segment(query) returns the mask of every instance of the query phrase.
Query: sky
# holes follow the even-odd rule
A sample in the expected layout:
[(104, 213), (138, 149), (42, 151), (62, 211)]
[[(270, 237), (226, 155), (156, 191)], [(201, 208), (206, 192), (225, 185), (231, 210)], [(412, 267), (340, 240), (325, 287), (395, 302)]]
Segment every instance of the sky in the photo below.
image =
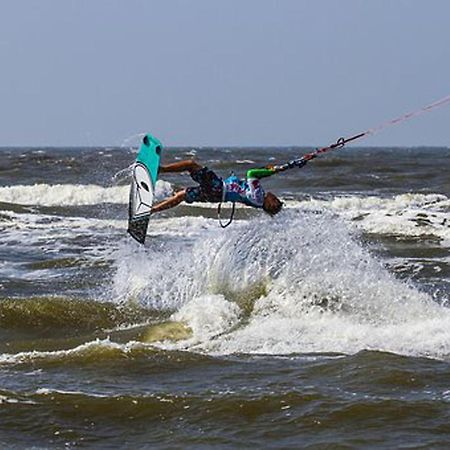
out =
[[(450, 0), (75, 0), (0, 0), (0, 146), (70, 146), (125, 145), (137, 133), (150, 132), (169, 146), (257, 146), (326, 145), (340, 137), (363, 131), (450, 94)], [(450, 105), (390, 128), (360, 143), (369, 146), (412, 146), (427, 145), (450, 146)]]

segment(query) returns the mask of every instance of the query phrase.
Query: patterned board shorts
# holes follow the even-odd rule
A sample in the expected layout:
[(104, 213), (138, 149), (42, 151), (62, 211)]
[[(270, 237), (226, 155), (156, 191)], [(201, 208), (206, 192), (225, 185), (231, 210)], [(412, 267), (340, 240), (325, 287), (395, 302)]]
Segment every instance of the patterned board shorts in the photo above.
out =
[(186, 190), (186, 195), (185, 200), (187, 203), (200, 202), (221, 202), (223, 193), (223, 180), (212, 171), (206, 167), (203, 168), (195, 172), (191, 173), (191, 178), (200, 185), (199, 186), (193, 187), (188, 187)]

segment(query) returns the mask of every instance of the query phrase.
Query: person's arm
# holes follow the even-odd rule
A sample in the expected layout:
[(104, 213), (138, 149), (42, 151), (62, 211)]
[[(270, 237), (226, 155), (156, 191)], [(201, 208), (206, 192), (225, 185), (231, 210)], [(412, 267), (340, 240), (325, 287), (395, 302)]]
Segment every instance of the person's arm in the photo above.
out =
[(180, 172), (196, 172), (203, 167), (193, 160), (184, 160), (166, 165), (160, 165), (159, 170), (160, 173), (164, 173), (173, 172), (177, 173)]
[(247, 179), (259, 179), (267, 177), (272, 175), (276, 173), (276, 170), (271, 166), (266, 166), (268, 167), (251, 169), (247, 171)]

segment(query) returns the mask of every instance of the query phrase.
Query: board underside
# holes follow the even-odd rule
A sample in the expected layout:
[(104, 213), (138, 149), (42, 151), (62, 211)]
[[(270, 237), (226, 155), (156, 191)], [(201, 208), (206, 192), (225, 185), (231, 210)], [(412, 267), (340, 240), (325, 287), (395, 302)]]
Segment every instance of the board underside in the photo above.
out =
[(136, 240), (142, 244), (144, 243), (148, 227), (151, 210), (154, 198), (155, 187), (158, 175), (162, 145), (159, 140), (148, 134), (143, 139), (133, 170), (130, 192), (129, 207), (128, 233)]

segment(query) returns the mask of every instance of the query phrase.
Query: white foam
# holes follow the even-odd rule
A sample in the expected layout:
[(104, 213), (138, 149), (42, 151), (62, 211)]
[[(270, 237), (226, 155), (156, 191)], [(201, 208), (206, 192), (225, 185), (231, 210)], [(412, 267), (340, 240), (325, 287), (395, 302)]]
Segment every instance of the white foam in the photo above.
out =
[(309, 210), (332, 211), (340, 216), (353, 226), (366, 232), (385, 235), (413, 237), (428, 236), (435, 236), (443, 240), (445, 245), (450, 245), (450, 224), (449, 220), (450, 200), (447, 196), (439, 194), (428, 194), (408, 193), (391, 197), (359, 196), (336, 196), (330, 199), (313, 199), (301, 202), (287, 202), (287, 207), (305, 209)]
[[(219, 229), (215, 220), (196, 217), (153, 219), (150, 235), (164, 234), (173, 237), (167, 242), (148, 239), (145, 248), (126, 238), (112, 245), (110, 256), (116, 261), (117, 268), (112, 295), (118, 301), (135, 300), (151, 308), (175, 311), (171, 319), (185, 322), (193, 329), (194, 335), (189, 341), (170, 345), (219, 354), (242, 353), (290, 354), (300, 352), (332, 352), (353, 353), (363, 349), (390, 351), (401, 354), (447, 358), (450, 354), (450, 312), (416, 288), (396, 279), (360, 245), (345, 223), (366, 231), (406, 236), (435, 235), (445, 240), (449, 229), (444, 220), (448, 215), (450, 200), (442, 195), (405, 194), (390, 198), (352, 196), (293, 203), (295, 210), (282, 212), (275, 220), (266, 217), (248, 222), (237, 222), (225, 230)], [(55, 240), (54, 251), (58, 251), (56, 240), (93, 231), (108, 232), (112, 229), (126, 230), (126, 221), (74, 218), (2, 212), (2, 216), (12, 219), (0, 224), (9, 231), (2, 236), (3, 246), (20, 234), (20, 241), (39, 243), (45, 231), (45, 240), (51, 234)], [(238, 302), (250, 287), (264, 285), (268, 294), (255, 299), (255, 309), (248, 315)], [(4, 356), (0, 363), (67, 356), (66, 350), (62, 353), (43, 352)], [(65, 187), (73, 193), (74, 201), (81, 201), (83, 186)], [(94, 185), (93, 189), (122, 189), (126, 204), (129, 187), (107, 188)], [(417, 225), (418, 214), (426, 214), (429, 223)], [(124, 351), (120, 344), (106, 343), (107, 348)], [(44, 201), (30, 187), (33, 202)], [(24, 187), (16, 186), (15, 196)], [(60, 201), (50, 196), (49, 202)], [(86, 349), (82, 345), (75, 353)]]
[(72, 395), (76, 396), (81, 395), (86, 397), (99, 398), (109, 398), (110, 396), (106, 394), (101, 394), (89, 392), (79, 391), (67, 390), (55, 389), (43, 388), (39, 388), (34, 392), (38, 395), (42, 395), (44, 396), (57, 394), (66, 395)]
[[(141, 254), (118, 262), (119, 270), (115, 281), (117, 292), (132, 291), (135, 299), (150, 307), (176, 310), (171, 319), (184, 322), (192, 328), (194, 335), (190, 340), (170, 345), (219, 354), (246, 353), (290, 354), (300, 352), (333, 352), (352, 353), (365, 349), (388, 351), (403, 354), (447, 358), (450, 354), (450, 311), (413, 286), (397, 279), (359, 243), (342, 221), (329, 214), (303, 214), (294, 211), (282, 213), (277, 220), (265, 219), (252, 221), (221, 232), (212, 231), (183, 244), (166, 245), (160, 248), (148, 248)], [(250, 286), (265, 285), (267, 294), (255, 299), (255, 306), (249, 316), (238, 304)], [(140, 283), (136, 289), (135, 279), (123, 275), (141, 272)]]
[(30, 400), (20, 399), (12, 397), (8, 397), (4, 395), (0, 395), (0, 405), (7, 403), (8, 404), (23, 404), (34, 405), (37, 403), (34, 401)]
[[(96, 340), (85, 343), (73, 348), (65, 350), (47, 351), (35, 351), (21, 352), (14, 354), (5, 353), (0, 355), (0, 365), (9, 365), (31, 363), (37, 363), (41, 361), (50, 362), (48, 361), (83, 359), (87, 357), (94, 357), (98, 360), (103, 355), (107, 358), (113, 357), (117, 354), (119, 358), (122, 354), (127, 354), (135, 350), (150, 348), (150, 346), (141, 342), (131, 341), (125, 344), (121, 344), (113, 342), (108, 339), (96, 339)], [(46, 393), (44, 391), (40, 393)]]
[(201, 342), (208, 340), (228, 330), (238, 323), (240, 310), (237, 304), (229, 301), (222, 295), (206, 295), (194, 299), (181, 307), (179, 311), (172, 315), (172, 320), (188, 323), (193, 332), (195, 339), (189, 343), (192, 345), (194, 341)]
[[(450, 200), (447, 196), (439, 194), (430, 194), (409, 193), (388, 197), (364, 196), (351, 195), (347, 196), (335, 196), (328, 199), (313, 199), (302, 201), (286, 201), (287, 208), (307, 210), (332, 211), (342, 217), (356, 228), (370, 233), (410, 237), (434, 236), (442, 240), (445, 245), (450, 245), (450, 225), (449, 220)], [(125, 186), (104, 187), (95, 185), (57, 185), (37, 184), (30, 186), (17, 185), (19, 186), (0, 187), (0, 202), (28, 205), (55, 206), (75, 206), (111, 203), (124, 205), (128, 203), (129, 187)], [(172, 194), (172, 186), (168, 181), (158, 180), (155, 193), (157, 202)], [(203, 203), (188, 206), (215, 208), (217, 204)], [(241, 209), (246, 206), (236, 205)]]
[[(49, 206), (74, 206), (104, 204), (104, 203), (127, 204), (129, 195), (129, 186), (120, 186), (106, 187), (95, 185), (61, 185), (36, 184), (32, 185), (20, 185), (0, 187), (0, 202), (26, 205)], [(156, 185), (155, 196), (156, 201), (163, 199), (172, 193), (172, 188), (169, 182), (159, 179)]]

